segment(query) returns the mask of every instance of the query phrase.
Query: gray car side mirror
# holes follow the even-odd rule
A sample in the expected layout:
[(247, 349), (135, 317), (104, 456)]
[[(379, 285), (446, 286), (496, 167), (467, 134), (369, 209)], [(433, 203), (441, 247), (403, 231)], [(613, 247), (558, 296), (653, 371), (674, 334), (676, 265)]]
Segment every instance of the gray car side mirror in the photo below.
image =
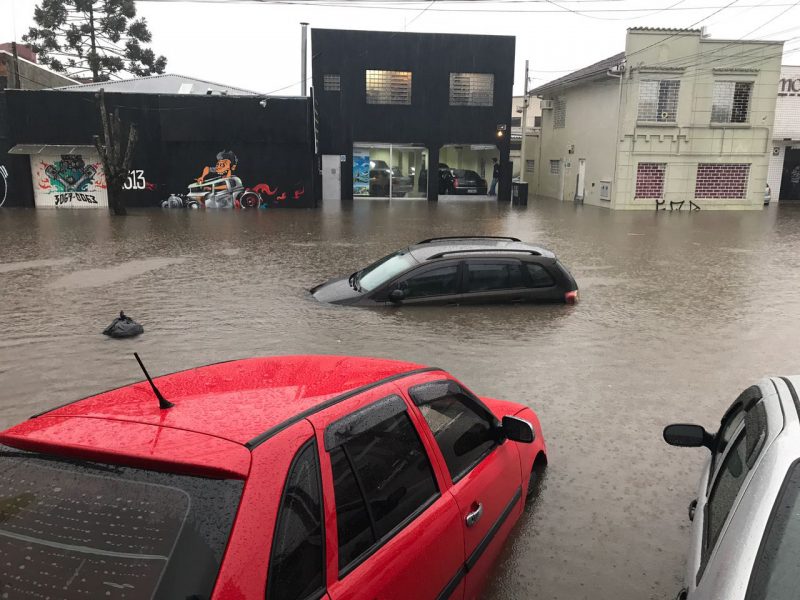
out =
[(406, 295), (404, 290), (400, 289), (395, 289), (390, 292), (388, 297), (389, 301), (395, 303), (399, 303), (404, 299)]

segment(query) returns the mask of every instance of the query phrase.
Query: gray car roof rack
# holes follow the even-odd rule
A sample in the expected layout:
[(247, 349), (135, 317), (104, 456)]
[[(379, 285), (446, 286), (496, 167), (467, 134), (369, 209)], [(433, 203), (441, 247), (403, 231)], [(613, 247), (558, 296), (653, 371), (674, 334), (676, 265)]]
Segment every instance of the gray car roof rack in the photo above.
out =
[(521, 240), (515, 237), (503, 236), (483, 236), (477, 235), (475, 236), (449, 236), (428, 238), (416, 243), (419, 244), (423, 244), (430, 243), (435, 241), (458, 240), (482, 239), (505, 240), (515, 242), (521, 242)]
[(521, 253), (536, 256), (542, 256), (541, 252), (535, 250), (523, 249), (490, 248), (492, 249), (476, 249), (454, 250), (446, 251), (434, 254), (428, 257), (426, 260), (438, 259), (448, 255), (458, 254), (475, 253)]

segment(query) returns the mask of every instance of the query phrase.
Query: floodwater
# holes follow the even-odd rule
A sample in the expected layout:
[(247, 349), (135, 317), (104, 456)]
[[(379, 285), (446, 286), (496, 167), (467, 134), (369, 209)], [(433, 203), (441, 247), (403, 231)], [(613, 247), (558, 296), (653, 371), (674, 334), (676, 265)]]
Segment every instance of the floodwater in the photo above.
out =
[[(672, 598), (680, 587), (689, 534), (686, 506), (693, 496), (703, 451), (668, 448), (661, 439), (662, 426), (673, 421), (697, 421), (711, 428), (740, 391), (763, 375), (800, 373), (796, 357), (800, 327), (800, 209), (773, 206), (762, 212), (613, 212), (540, 200), (521, 210), (489, 202), (359, 201), (344, 206), (328, 205), (319, 211), (183, 212), (142, 211), (117, 219), (101, 211), (0, 211), (0, 427), (8, 426), (36, 412), (79, 397), (142, 379), (131, 353), (138, 350), (154, 375), (232, 358), (285, 353), (335, 353), (391, 357), (444, 367), (480, 394), (526, 402), (540, 414), (551, 462), (537, 503), (523, 517), (496, 570), (487, 598), (598, 599), (632, 600)], [(345, 274), (397, 248), (428, 236), (464, 234), (513, 235), (553, 249), (577, 277), (583, 302), (576, 306), (502, 306), (373, 310), (319, 305), (305, 290), (335, 274)], [(145, 325), (145, 334), (136, 340), (113, 340), (99, 334), (121, 308)]]

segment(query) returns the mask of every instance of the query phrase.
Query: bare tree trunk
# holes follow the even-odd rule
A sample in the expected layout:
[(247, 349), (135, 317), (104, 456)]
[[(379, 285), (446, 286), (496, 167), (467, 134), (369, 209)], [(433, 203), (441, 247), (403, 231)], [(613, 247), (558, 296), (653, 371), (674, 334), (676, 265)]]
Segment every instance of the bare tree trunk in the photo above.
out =
[(113, 117), (109, 116), (105, 99), (104, 90), (102, 89), (96, 94), (99, 104), (100, 114), (103, 130), (102, 140), (96, 134), (93, 139), (102, 163), (106, 178), (109, 208), (114, 215), (127, 215), (127, 210), (121, 196), (122, 190), (128, 176), (136, 143), (138, 139), (138, 130), (132, 122), (128, 127), (127, 143), (123, 154), (122, 148), (123, 137), (119, 109), (115, 109)]

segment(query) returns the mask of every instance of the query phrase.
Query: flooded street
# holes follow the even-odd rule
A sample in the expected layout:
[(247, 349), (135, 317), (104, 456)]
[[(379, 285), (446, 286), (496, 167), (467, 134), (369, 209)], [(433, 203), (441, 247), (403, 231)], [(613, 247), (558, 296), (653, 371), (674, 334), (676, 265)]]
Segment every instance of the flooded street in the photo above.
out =
[[(0, 210), (0, 427), (4, 428), (50, 406), (142, 379), (132, 351), (139, 351), (153, 376), (226, 359), (259, 355), (305, 353), (350, 354), (396, 358), (444, 367), (479, 394), (527, 403), (539, 413), (548, 445), (550, 464), (539, 500), (523, 517), (497, 568), (487, 598), (671, 600), (681, 586), (689, 530), (686, 508), (693, 496), (703, 452), (670, 448), (661, 439), (662, 426), (673, 421), (696, 421), (712, 428), (740, 391), (764, 375), (800, 373), (796, 352), (800, 327), (800, 209), (773, 206), (762, 212), (613, 212), (543, 200), (521, 210), (489, 202), (357, 201), (314, 210), (245, 212), (135, 211), (127, 218), (113, 218), (103, 211)], [(306, 291), (333, 275), (346, 274), (402, 246), (433, 235), (513, 235), (553, 250), (577, 278), (582, 302), (576, 306), (508, 306), (372, 309), (320, 305)], [(113, 340), (99, 334), (121, 309), (144, 325), (146, 334), (135, 340)]]

